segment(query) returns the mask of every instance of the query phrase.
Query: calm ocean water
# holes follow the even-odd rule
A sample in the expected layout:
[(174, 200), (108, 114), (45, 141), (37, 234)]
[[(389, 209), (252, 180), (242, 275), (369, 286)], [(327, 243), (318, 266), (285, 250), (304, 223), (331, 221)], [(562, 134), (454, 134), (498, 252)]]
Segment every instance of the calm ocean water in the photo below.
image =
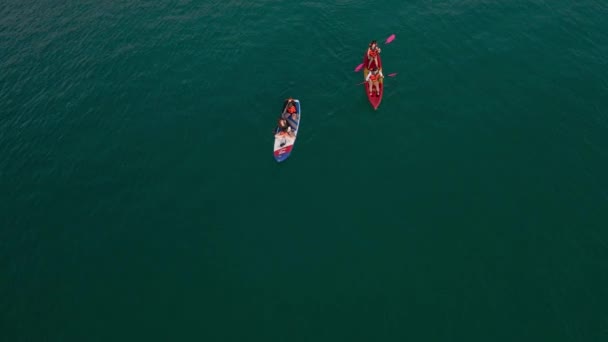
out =
[[(81, 1), (5, 0), (0, 7), (0, 341), (115, 341), (120, 340), (291, 341), (607, 341), (608, 332), (608, 1), (305, 1)], [(370, 40), (381, 41), (395, 32), (397, 40), (381, 47), (385, 73), (399, 73), (386, 81), (383, 104), (373, 112), (360, 86), (361, 75), (353, 72)], [(283, 99), (291, 95), (302, 100), (302, 125), (292, 157), (280, 165), (272, 160), (272, 133)]]

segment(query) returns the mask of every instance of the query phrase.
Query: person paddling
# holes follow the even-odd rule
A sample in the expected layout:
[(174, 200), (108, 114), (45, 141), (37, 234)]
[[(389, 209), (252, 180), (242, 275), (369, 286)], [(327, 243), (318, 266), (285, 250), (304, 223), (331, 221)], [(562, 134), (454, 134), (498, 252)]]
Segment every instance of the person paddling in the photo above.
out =
[(367, 53), (368, 60), (368, 64), (367, 69), (371, 69), (372, 62), (374, 62), (376, 67), (379, 67), (377, 58), (381, 50), (377, 45), (377, 44), (376, 40), (373, 40), (369, 45)]
[(380, 90), (379, 83), (384, 77), (382, 73), (378, 68), (374, 67), (368, 74), (366, 78), (367, 83), (368, 81), (369, 87), (369, 94), (373, 96), (373, 88), (375, 87), (377, 91), (376, 94), (378, 95), (380, 94)]

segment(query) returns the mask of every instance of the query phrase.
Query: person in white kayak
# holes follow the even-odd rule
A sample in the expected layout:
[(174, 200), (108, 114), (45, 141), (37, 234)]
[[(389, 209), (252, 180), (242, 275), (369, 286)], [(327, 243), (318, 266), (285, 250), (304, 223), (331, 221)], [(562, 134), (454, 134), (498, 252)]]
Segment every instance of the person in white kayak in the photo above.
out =
[(279, 118), (278, 123), (278, 127), (279, 129), (276, 135), (281, 136), (288, 135), (292, 136), (293, 134), (291, 127), (285, 118)]
[(283, 113), (283, 117), (285, 118), (289, 116), (294, 120), (297, 120), (297, 109), (295, 105), (295, 101), (291, 98), (290, 97), (287, 101), (287, 104), (285, 108)]
[(376, 90), (376, 94), (379, 95), (380, 91), (379, 83), (384, 77), (382, 73), (382, 71), (377, 68), (374, 67), (368, 74), (365, 80), (367, 83), (368, 81), (369, 89), (369, 94), (373, 96), (373, 89), (375, 86)]

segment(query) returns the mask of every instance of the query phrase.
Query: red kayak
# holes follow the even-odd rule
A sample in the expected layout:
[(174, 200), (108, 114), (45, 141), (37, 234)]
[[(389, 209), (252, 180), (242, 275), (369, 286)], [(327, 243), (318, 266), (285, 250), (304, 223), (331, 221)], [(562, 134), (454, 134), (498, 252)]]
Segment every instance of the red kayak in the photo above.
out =
[[(373, 94), (370, 95), (369, 90), (369, 84), (366, 82), (363, 87), (366, 94), (370, 103), (375, 110), (377, 110), (381, 102), (383, 93), (383, 79), (381, 78), (379, 82), (379, 87), (380, 91), (379, 94), (376, 94), (376, 88), (373, 89)], [(368, 63), (367, 51), (364, 56), (363, 62), (364, 68), (363, 75), (365, 81), (369, 72), (368, 67), (367, 69)], [(382, 63), (381, 58), (379, 53), (377, 57), (378, 64), (378, 68), (382, 73)], [(372, 68), (376, 65), (374, 61), (371, 66)]]

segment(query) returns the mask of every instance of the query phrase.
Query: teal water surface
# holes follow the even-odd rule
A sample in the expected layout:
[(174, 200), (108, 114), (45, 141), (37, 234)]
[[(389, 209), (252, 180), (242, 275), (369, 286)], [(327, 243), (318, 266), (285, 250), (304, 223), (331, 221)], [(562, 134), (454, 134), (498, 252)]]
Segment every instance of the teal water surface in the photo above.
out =
[[(608, 334), (608, 3), (604, 1), (359, 1), (92, 1), (4, 0), (0, 10), (0, 341), (607, 341)], [(378, 111), (373, 111), (359, 85), (362, 75), (354, 72), (370, 39), (381, 41), (395, 32), (395, 42), (381, 46), (385, 74), (399, 73), (386, 81), (384, 99)], [(279, 165), (272, 158), (273, 130), (283, 99), (292, 96), (302, 100), (302, 124), (292, 156)]]

